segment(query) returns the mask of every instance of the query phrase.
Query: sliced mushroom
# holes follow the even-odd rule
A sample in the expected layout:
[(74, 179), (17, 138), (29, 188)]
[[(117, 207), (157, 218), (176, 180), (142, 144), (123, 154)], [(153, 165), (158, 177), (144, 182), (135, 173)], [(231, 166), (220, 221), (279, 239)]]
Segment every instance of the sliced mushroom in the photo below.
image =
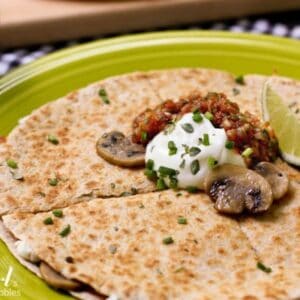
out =
[(257, 213), (265, 211), (271, 206), (273, 200), (271, 188), (267, 181), (262, 176), (251, 170), (238, 166), (229, 164), (225, 164), (214, 169), (205, 181), (205, 190), (215, 204), (215, 208), (222, 213), (237, 214), (241, 213), (245, 209), (253, 213)]
[(116, 131), (111, 131), (113, 132), (106, 133), (98, 140), (96, 146), (98, 155), (109, 162), (116, 165), (124, 167), (133, 167), (144, 166), (145, 162), (145, 150), (144, 146), (139, 144), (133, 143), (130, 137), (126, 137), (123, 133)]
[(51, 286), (58, 289), (71, 290), (77, 290), (81, 288), (82, 284), (76, 281), (67, 279), (65, 277), (58, 273), (47, 264), (45, 262), (41, 262), (40, 267), (40, 272), (43, 279)]
[(289, 181), (288, 176), (277, 167), (273, 164), (268, 162), (260, 162), (255, 166), (254, 170), (261, 175), (267, 180), (271, 187), (273, 195), (273, 198), (277, 200), (281, 198), (287, 193), (289, 185)]

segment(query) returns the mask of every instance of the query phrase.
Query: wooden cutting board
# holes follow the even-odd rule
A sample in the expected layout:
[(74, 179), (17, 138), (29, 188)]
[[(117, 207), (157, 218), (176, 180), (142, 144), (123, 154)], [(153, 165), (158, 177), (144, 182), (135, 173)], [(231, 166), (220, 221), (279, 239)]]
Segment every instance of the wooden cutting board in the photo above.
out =
[(52, 42), (53, 41), (107, 34), (127, 32), (171, 25), (235, 17), (258, 13), (291, 9), (300, 7), (300, 0), (193, 0), (149, 0), (123, 1), (71, 0), (0, 0), (0, 47), (4, 48), (28, 44)]

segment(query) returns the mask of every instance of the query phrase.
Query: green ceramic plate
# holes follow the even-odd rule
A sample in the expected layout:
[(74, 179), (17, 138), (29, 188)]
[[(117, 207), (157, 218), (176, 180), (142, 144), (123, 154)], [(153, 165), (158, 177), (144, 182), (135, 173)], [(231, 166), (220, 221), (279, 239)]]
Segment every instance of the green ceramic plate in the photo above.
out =
[[(94, 42), (57, 52), (19, 69), (11, 73), (0, 81), (0, 135), (5, 135), (16, 125), (19, 118), (27, 114), (44, 103), (53, 100), (89, 83), (114, 75), (140, 70), (145, 70), (180, 67), (202, 67), (223, 69), (237, 74), (250, 73), (270, 74), (275, 73), (300, 79), (300, 42), (286, 39), (263, 36), (219, 32), (189, 31), (180, 31), (178, 32), (170, 32), (134, 35)], [(68, 296), (57, 293), (49, 288), (43, 282), (20, 265), (10, 254), (4, 244), (0, 242), (0, 286), (0, 298), (9, 299), (68, 299)], [(6, 287), (4, 282), (10, 275), (9, 270), (13, 270), (9, 282)]]

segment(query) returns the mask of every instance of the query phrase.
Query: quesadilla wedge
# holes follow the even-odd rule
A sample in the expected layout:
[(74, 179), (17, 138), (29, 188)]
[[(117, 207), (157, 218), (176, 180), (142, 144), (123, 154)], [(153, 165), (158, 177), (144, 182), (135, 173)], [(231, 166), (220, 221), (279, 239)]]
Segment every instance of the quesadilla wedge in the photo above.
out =
[[(236, 221), (215, 213), (206, 194), (190, 194), (183, 191), (180, 195), (170, 191), (166, 191), (122, 198), (106, 199), (95, 199), (88, 202), (76, 204), (62, 210), (61, 218), (55, 217), (52, 212), (35, 214), (17, 213), (3, 217), (4, 227), (16, 241), (20, 240), (28, 245), (36, 257), (66, 278), (83, 284), (82, 288), (89, 286), (100, 295), (114, 296), (118, 299), (270, 299), (286, 299), (288, 291), (278, 286), (270, 275), (257, 268), (259, 258)], [(48, 218), (53, 218), (53, 224), (44, 224)], [(61, 234), (65, 228), (69, 228), (68, 234)]]
[[(117, 130), (129, 136), (132, 132), (132, 123), (135, 117), (147, 108), (152, 108), (159, 104), (167, 99), (176, 99), (185, 97), (195, 92), (205, 95), (210, 91), (223, 92), (233, 101), (237, 102), (243, 111), (248, 110), (254, 114), (258, 114), (261, 110), (258, 101), (262, 86), (267, 77), (252, 75), (245, 76), (243, 84), (237, 83), (234, 76), (228, 73), (214, 70), (196, 69), (177, 69), (165, 71), (155, 71), (144, 73), (137, 73), (115, 77), (93, 84), (56, 101), (45, 105), (23, 119), (7, 138), (6, 153), (0, 155), (0, 214), (12, 213), (16, 210), (34, 212), (45, 211), (58, 207), (65, 207), (73, 203), (89, 200), (96, 197), (109, 197), (149, 192), (156, 190), (155, 185), (143, 175), (143, 168), (124, 168), (109, 163), (97, 154), (96, 146), (99, 138), (105, 133), (112, 130)], [(290, 101), (290, 95), (297, 95), (299, 91), (299, 84), (292, 80), (274, 77), (286, 101)], [(17, 168), (11, 168), (6, 162), (11, 161)], [(282, 84), (290, 88), (281, 88)]]

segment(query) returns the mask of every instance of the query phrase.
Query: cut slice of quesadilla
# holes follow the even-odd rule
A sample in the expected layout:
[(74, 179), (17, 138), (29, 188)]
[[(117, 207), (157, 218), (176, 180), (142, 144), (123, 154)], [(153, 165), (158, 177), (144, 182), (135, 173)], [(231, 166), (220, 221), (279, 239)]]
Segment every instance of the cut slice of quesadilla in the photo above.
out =
[[(278, 288), (269, 275), (257, 268), (258, 259), (249, 242), (236, 221), (215, 213), (207, 196), (203, 194), (189, 194), (185, 192), (177, 194), (173, 191), (166, 191), (122, 198), (106, 199), (96, 199), (64, 208), (59, 214), (50, 212), (37, 214), (17, 213), (3, 217), (4, 226), (16, 240), (21, 241), (26, 249), (31, 249), (31, 254), (60, 274), (66, 279), (83, 284), (82, 288), (89, 286), (102, 295), (110, 296), (114, 295), (119, 299), (275, 299), (286, 299), (287, 291)], [(15, 256), (25, 255), (18, 251)]]
[[(7, 138), (7, 144), (8, 152), (0, 156), (0, 215), (13, 212), (17, 210), (32, 212), (45, 211), (58, 207), (65, 207), (71, 204), (92, 199), (96, 197), (111, 197), (156, 191), (156, 185), (145, 177), (143, 168), (125, 168), (111, 164), (97, 154), (97, 142), (103, 134), (116, 129), (129, 137), (132, 132), (132, 124), (135, 117), (147, 108), (152, 108), (168, 99), (176, 99), (185, 97), (194, 92), (205, 95), (210, 91), (223, 92), (233, 101), (238, 103), (242, 111), (248, 110), (256, 115), (261, 111), (258, 102), (263, 84), (267, 77), (252, 75), (245, 76), (242, 80), (236, 80), (232, 74), (215, 70), (195, 69), (177, 69), (165, 71), (155, 71), (143, 73), (137, 73), (115, 77), (91, 85), (56, 101), (43, 106), (24, 119), (20, 123)], [(298, 90), (298, 84), (291, 80), (278, 78), (278, 82), (282, 81), (291, 88), (295, 87), (294, 93), (287, 89), (282, 89), (282, 93), (288, 95), (296, 95)]]
[(271, 271), (271, 275), (277, 283), (277, 285), (285, 289), (287, 293), (286, 299), (300, 299), (300, 288), (299, 284), (300, 280), (300, 178), (299, 173), (294, 175), (296, 180), (292, 181), (289, 194), (281, 201), (274, 205), (270, 211), (266, 214), (258, 217), (254, 219), (249, 217), (243, 218), (240, 223), (242, 230), (248, 238), (251, 244), (266, 267)]

